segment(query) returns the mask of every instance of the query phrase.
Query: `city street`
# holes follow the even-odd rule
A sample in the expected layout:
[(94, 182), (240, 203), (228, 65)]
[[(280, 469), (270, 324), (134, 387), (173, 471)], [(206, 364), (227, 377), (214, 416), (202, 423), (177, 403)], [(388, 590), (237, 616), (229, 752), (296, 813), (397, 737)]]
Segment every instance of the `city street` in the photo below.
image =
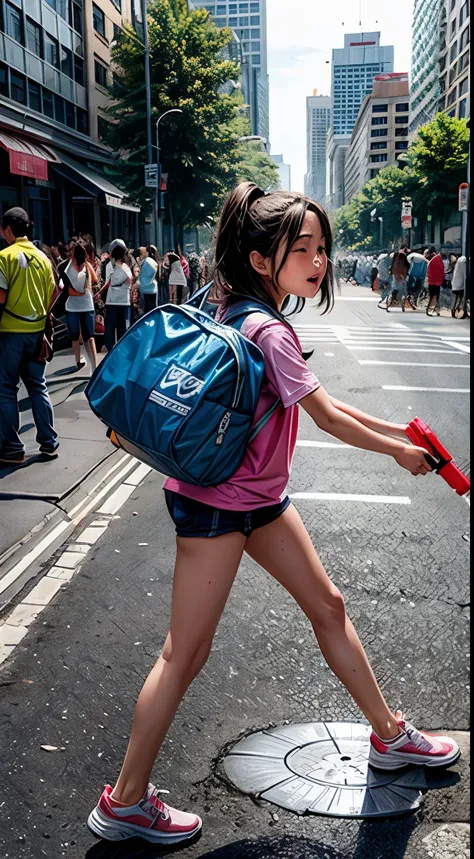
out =
[[(237, 792), (223, 777), (220, 760), (227, 747), (245, 733), (289, 722), (362, 721), (360, 711), (324, 662), (308, 621), (285, 591), (249, 558), (244, 558), (206, 666), (185, 697), (152, 775), (157, 785), (170, 791), (169, 803), (203, 816), (202, 838), (179, 851), (187, 859), (459, 859), (467, 857), (469, 809), (469, 497), (458, 497), (438, 475), (414, 478), (389, 458), (346, 446), (319, 430), (302, 410), (289, 491), (328, 572), (345, 597), (347, 610), (358, 632), (388, 703), (420, 728), (455, 735), (464, 755), (450, 770), (433, 777), (420, 810), (406, 817), (359, 821), (311, 815), (302, 817)], [(1, 489), (21, 491), (10, 543), (4, 521), (3, 547), (18, 545), (8, 561), (9, 589), (0, 589), (12, 598), (0, 617), (1, 746), (0, 751), (0, 855), (6, 859), (145, 859), (170, 853), (135, 839), (118, 845), (96, 841), (85, 825), (105, 783), (114, 783), (123, 758), (137, 694), (163, 644), (167, 631), (174, 557), (174, 529), (165, 506), (161, 476), (109, 447), (103, 426), (89, 415), (79, 379), (62, 403), (64, 445), (56, 463), (34, 463), (35, 480), (49, 500), (28, 499), (28, 469), (10, 470)], [(390, 421), (407, 422), (416, 416), (432, 427), (462, 470), (469, 474), (469, 320), (429, 318), (423, 313), (381, 312), (371, 290), (344, 285), (331, 313), (322, 317), (310, 303), (292, 321), (305, 351), (315, 350), (307, 363), (331, 395)], [(51, 511), (57, 516), (22, 547), (22, 538)], [(63, 502), (51, 500), (74, 485), (76, 493)], [(40, 552), (34, 549), (59, 523), (59, 529)], [(74, 474), (64, 475), (70, 460)]]

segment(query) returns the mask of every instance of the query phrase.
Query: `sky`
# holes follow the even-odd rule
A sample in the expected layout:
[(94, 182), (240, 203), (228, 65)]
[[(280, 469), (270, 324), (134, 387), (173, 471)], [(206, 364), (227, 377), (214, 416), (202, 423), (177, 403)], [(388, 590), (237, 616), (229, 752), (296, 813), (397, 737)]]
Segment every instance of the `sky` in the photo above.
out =
[(292, 190), (303, 191), (306, 168), (306, 96), (312, 95), (315, 87), (320, 95), (330, 95), (332, 48), (343, 47), (344, 33), (381, 30), (381, 45), (395, 45), (394, 72), (410, 72), (411, 28), (413, 0), (267, 0), (268, 65), (270, 89), (270, 141), (272, 154), (283, 154), (284, 162), (291, 164)]

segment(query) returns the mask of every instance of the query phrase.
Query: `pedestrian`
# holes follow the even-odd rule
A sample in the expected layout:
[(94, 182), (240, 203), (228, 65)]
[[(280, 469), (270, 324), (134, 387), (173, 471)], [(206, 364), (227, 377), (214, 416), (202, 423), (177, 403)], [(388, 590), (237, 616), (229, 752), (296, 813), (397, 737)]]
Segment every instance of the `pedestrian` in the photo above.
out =
[[(409, 268), (408, 257), (408, 248), (402, 246), (398, 253), (394, 254), (391, 265), (392, 285), (392, 291), (391, 295), (395, 300), (400, 294), (400, 303), (403, 313), (405, 310), (405, 303), (407, 292), (407, 280)], [(387, 310), (390, 303), (390, 301), (387, 301)]]
[(91, 370), (94, 371), (97, 365), (97, 355), (94, 337), (95, 329), (95, 312), (93, 296), (93, 288), (97, 282), (97, 276), (94, 269), (87, 260), (86, 246), (81, 239), (70, 243), (70, 260), (61, 272), (61, 283), (66, 291), (67, 297), (65, 307), (68, 332), (72, 345), (77, 371), (86, 366), (86, 360), (80, 356), (80, 336), (91, 361)]
[(168, 283), (169, 285), (169, 301), (173, 304), (179, 304), (178, 287), (181, 287), (181, 294), (187, 286), (187, 280), (178, 254), (171, 251), (167, 255), (167, 267), (169, 271)]
[(107, 264), (106, 271), (106, 281), (103, 288), (107, 293), (105, 308), (105, 346), (108, 353), (116, 343), (124, 335), (130, 323), (131, 294), (132, 282), (132, 273), (125, 260), (127, 250), (125, 244), (122, 240), (114, 240), (110, 246), (110, 260)]
[(27, 238), (30, 222), (27, 212), (19, 207), (12, 207), (1, 218), (0, 233), (8, 246), (0, 252), (0, 462), (8, 464), (21, 463), (25, 458), (25, 446), (19, 434), (20, 418), (17, 397), (18, 386), (21, 378), (27, 390), (37, 431), (36, 438), (42, 454), (49, 457), (56, 457), (59, 445), (57, 433), (54, 427), (54, 414), (45, 379), (45, 363), (40, 357), (49, 310), (56, 291), (56, 287), (51, 264), (43, 252), (35, 247)]
[(466, 256), (460, 255), (457, 259), (454, 269), (452, 281), (453, 305), (451, 311), (452, 318), (456, 317), (457, 313), (463, 308), (466, 271)]
[(390, 275), (391, 261), (390, 256), (388, 252), (382, 251), (378, 257), (376, 265), (377, 265), (379, 284), (379, 288), (381, 295), (379, 303), (380, 307), (383, 301), (385, 301), (390, 289), (391, 273)]
[(407, 258), (409, 265), (407, 287), (407, 296), (410, 304), (415, 310), (416, 300), (424, 286), (428, 262), (424, 254), (415, 251), (408, 254)]
[(176, 254), (178, 255), (184, 274), (186, 281), (186, 285), (178, 284), (177, 287), (177, 303), (180, 304), (188, 297), (189, 293), (189, 264), (187, 259), (182, 250), (180, 245), (178, 243), (176, 250)]
[(157, 843), (173, 843), (192, 837), (202, 828), (199, 816), (177, 810), (164, 803), (157, 788), (148, 782), (154, 762), (185, 692), (207, 660), (218, 623), (228, 597), (244, 551), (287, 590), (308, 617), (328, 665), (345, 686), (371, 724), (369, 765), (392, 771), (408, 764), (445, 766), (456, 760), (460, 752), (454, 740), (424, 735), (406, 721), (400, 712), (393, 713), (384, 699), (357, 634), (346, 613), (342, 595), (326, 573), (300, 517), (285, 492), (297, 436), (298, 402), (320, 428), (347, 444), (391, 456), (403, 468), (416, 475), (431, 471), (422, 449), (401, 440), (405, 426), (378, 419), (330, 397), (306, 365), (297, 336), (289, 324), (264, 314), (265, 305), (279, 311), (287, 295), (312, 299), (319, 295), (324, 310), (332, 307), (334, 284), (332, 266), (328, 266), (332, 241), (329, 219), (320, 205), (301, 195), (282, 191), (266, 193), (251, 182), (241, 184), (229, 195), (222, 212), (217, 235), (215, 283), (222, 301), (216, 319), (222, 322), (229, 306), (242, 299), (259, 300), (263, 312), (250, 312), (240, 330), (262, 350), (266, 368), (255, 418), (256, 422), (279, 397), (280, 401), (271, 417), (249, 446), (246, 456), (231, 479), (223, 485), (205, 488), (168, 478), (165, 483), (166, 503), (177, 530), (177, 551), (173, 587), (170, 629), (159, 658), (145, 682), (137, 702), (126, 758), (114, 789), (108, 784), (87, 822), (93, 833), (115, 842), (135, 835)]
[(153, 245), (149, 247), (140, 247), (140, 265), (138, 283), (140, 294), (143, 300), (143, 307), (145, 314), (157, 306), (157, 301), (158, 285), (157, 281), (158, 271), (158, 264), (155, 258), (156, 249)]
[(189, 278), (188, 280), (190, 296), (199, 289), (202, 272), (200, 258), (196, 252), (191, 252), (189, 256)]
[[(429, 250), (429, 260), (427, 270), (427, 275), (429, 295), (429, 302), (426, 311), (426, 315), (430, 316), (435, 315), (440, 316), (439, 304), (440, 290), (444, 280), (445, 272), (443, 261), (441, 254), (437, 252), (433, 245)], [(432, 314), (431, 310), (435, 311)]]

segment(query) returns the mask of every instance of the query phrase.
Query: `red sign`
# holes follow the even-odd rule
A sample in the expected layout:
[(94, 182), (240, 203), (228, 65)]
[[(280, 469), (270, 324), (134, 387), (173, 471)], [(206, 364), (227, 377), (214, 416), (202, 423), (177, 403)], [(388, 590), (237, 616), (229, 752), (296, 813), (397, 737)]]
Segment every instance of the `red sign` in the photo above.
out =
[(167, 191), (168, 175), (168, 173), (163, 173), (161, 174), (160, 183), (160, 191), (164, 192)]
[(469, 205), (469, 183), (460, 183), (458, 191), (458, 211), (468, 211)]
[(9, 149), (10, 172), (13, 174), (43, 180), (48, 180), (48, 163), (46, 160), (33, 155)]
[(402, 215), (401, 221), (402, 229), (411, 229), (412, 227), (412, 218), (411, 214), (407, 215), (403, 214)]

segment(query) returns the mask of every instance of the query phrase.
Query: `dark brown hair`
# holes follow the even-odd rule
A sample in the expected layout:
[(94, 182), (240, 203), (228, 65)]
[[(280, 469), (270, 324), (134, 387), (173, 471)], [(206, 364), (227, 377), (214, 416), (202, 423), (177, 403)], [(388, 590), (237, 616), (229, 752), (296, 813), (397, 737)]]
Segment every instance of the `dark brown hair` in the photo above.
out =
[[(304, 195), (285, 191), (265, 192), (252, 182), (243, 182), (236, 187), (226, 200), (219, 221), (215, 252), (216, 266), (214, 274), (217, 297), (226, 299), (228, 303), (247, 298), (254, 298), (276, 308), (276, 301), (250, 262), (250, 253), (255, 250), (264, 257), (271, 260), (273, 285), (275, 296), (278, 292), (278, 277), (300, 232), (306, 212), (311, 211), (317, 215), (326, 244), (326, 255), (330, 258), (332, 246), (332, 234), (328, 216), (321, 206)], [(333, 262), (328, 258), (328, 267), (318, 293), (319, 305), (324, 307), (323, 314), (332, 308), (335, 282)], [(284, 254), (277, 270), (276, 258), (279, 247), (284, 243)], [(304, 307), (304, 299), (299, 299), (297, 309)]]

